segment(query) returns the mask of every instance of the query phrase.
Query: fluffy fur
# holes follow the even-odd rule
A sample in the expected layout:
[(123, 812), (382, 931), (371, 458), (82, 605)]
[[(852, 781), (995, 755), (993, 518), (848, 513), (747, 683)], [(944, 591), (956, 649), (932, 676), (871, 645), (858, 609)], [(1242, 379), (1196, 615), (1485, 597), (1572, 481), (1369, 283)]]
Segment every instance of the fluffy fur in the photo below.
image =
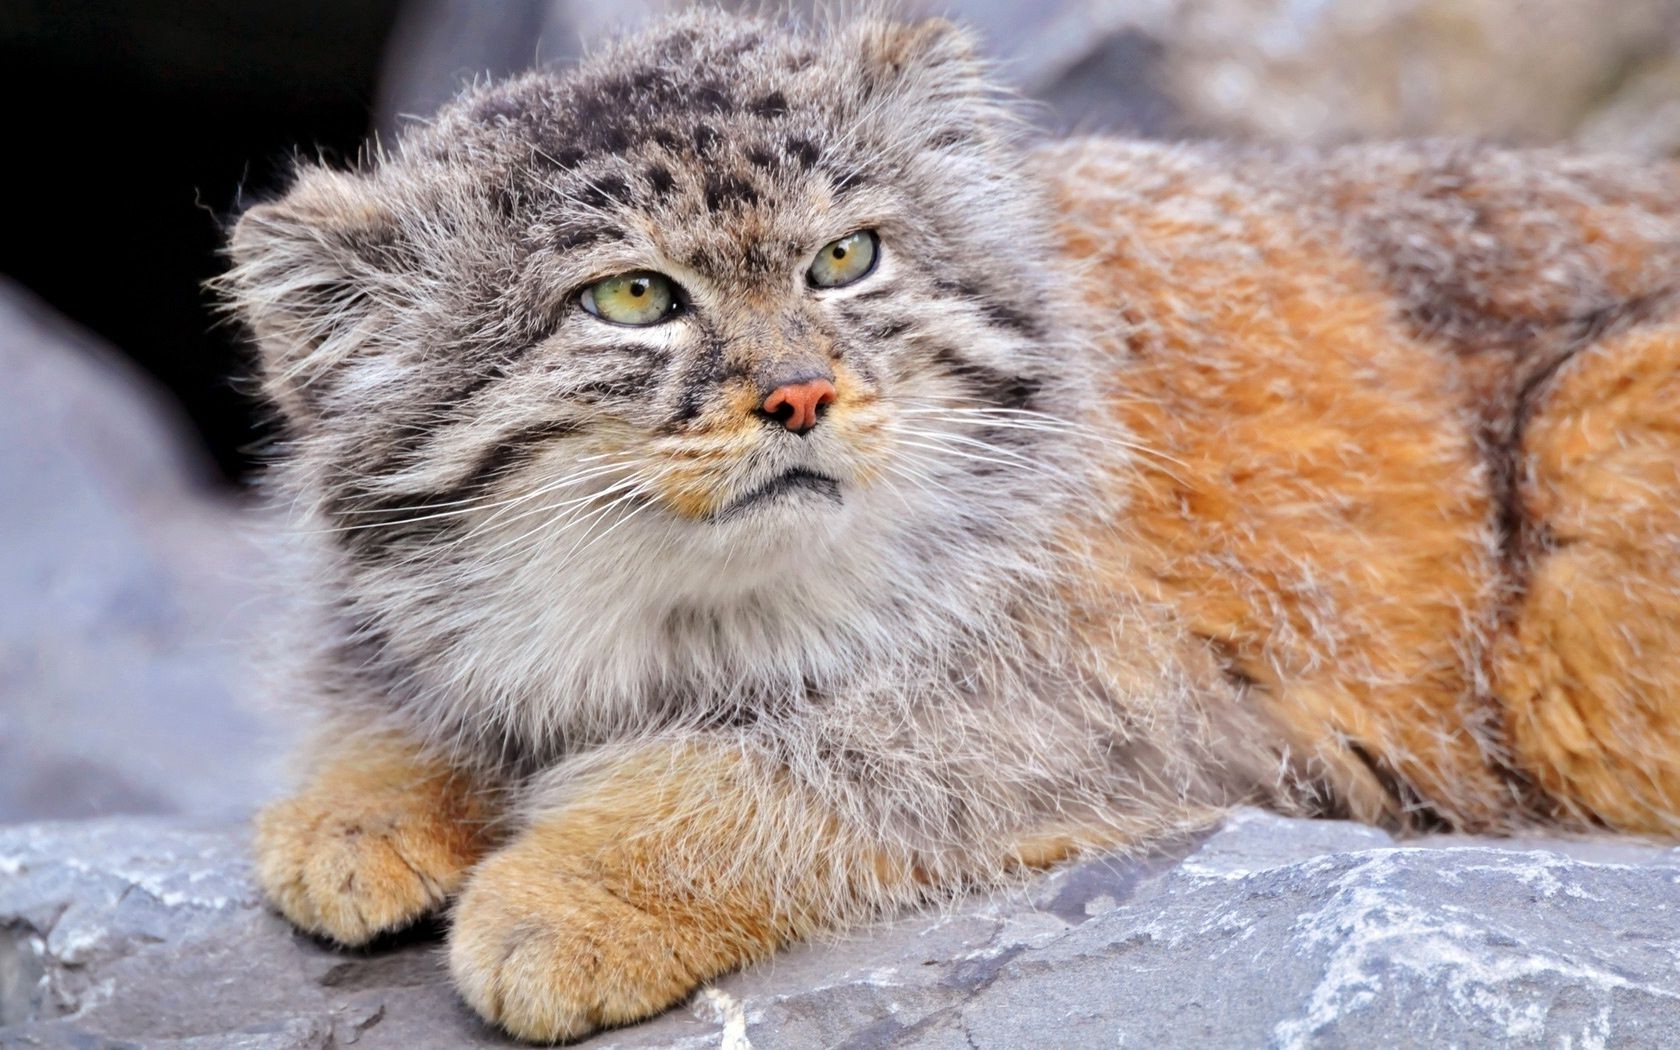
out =
[[(469, 1004), (516, 1035), (550, 1040), (645, 1016), (778, 945), (1087, 850), (1142, 844), (1238, 801), (1387, 822), (1501, 830), (1537, 819), (1672, 834), (1680, 817), (1680, 464), (1679, 174), (1657, 165), (1436, 145), (1293, 156), (1086, 140), (1028, 149), (956, 27), (861, 20), (825, 32), (698, 11), (651, 26), (571, 69), (476, 88), (352, 172), (305, 165), (288, 195), (240, 218), (222, 291), (261, 345), (264, 383), (288, 429), (274, 485), (297, 509), (313, 601), (295, 687), (329, 718), (329, 745), (299, 793), (260, 818), (259, 873), (276, 904), (299, 924), (352, 945), (426, 914), (457, 889), (450, 962)], [(590, 281), (637, 268), (671, 275), (688, 297), (682, 314), (648, 329), (611, 326), (578, 306)], [(779, 375), (830, 372), (839, 394), (815, 431), (798, 437), (753, 412)], [(808, 288), (804, 270), (823, 243), (861, 228), (880, 235), (877, 271), (842, 290)], [(790, 472), (818, 479), (774, 500), (752, 497)]]

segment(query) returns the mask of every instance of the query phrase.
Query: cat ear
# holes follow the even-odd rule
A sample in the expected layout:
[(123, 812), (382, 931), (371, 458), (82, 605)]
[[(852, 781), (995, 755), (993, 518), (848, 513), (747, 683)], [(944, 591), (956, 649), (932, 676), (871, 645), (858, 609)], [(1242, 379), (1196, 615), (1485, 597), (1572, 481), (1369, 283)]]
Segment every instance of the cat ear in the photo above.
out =
[(313, 400), (311, 387), (359, 349), (374, 332), (379, 307), (400, 265), (397, 222), (376, 194), (370, 176), (307, 165), (283, 199), (250, 207), (235, 224), (228, 246), (234, 266), (216, 282), (230, 309), (248, 325), (258, 344), (263, 387), (285, 415), (295, 420), (308, 417)]
[(856, 47), (873, 76), (888, 80), (925, 80), (931, 87), (942, 83), (949, 86), (979, 90), (982, 78), (976, 38), (971, 31), (943, 18), (932, 18), (911, 23), (867, 19), (855, 24)]
[(990, 137), (1004, 116), (985, 77), (986, 65), (979, 55), (976, 38), (970, 30), (946, 20), (936, 18), (913, 23), (866, 21), (854, 25), (854, 51), (861, 59), (866, 98), (877, 94), (895, 96), (915, 111), (910, 119), (889, 109), (882, 117), (893, 122), (895, 135), (900, 141), (910, 137), (929, 147)]

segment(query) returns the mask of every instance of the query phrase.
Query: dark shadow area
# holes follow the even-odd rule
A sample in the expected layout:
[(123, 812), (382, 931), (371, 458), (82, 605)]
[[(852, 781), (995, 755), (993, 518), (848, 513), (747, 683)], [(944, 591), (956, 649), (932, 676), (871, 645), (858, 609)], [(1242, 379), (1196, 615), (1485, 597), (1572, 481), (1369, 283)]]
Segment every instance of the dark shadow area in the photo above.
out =
[(200, 284), (219, 270), (220, 223), (246, 199), (275, 193), (294, 154), (351, 157), (368, 130), (384, 49), (400, 0), (309, 0), (280, 4), (227, 0), (7, 0), (0, 8), (0, 56), (9, 120), (6, 172), (12, 209), (0, 247), (0, 269), (127, 354), (179, 397), (226, 478), (237, 481), (249, 473), (260, 426), (255, 405), (230, 377), (248, 374), (241, 337), (234, 328), (218, 324)]

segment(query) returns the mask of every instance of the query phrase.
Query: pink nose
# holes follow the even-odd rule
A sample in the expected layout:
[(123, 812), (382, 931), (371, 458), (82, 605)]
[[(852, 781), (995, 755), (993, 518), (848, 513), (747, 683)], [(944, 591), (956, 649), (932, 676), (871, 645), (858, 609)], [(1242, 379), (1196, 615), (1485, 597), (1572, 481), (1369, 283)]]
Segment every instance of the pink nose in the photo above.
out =
[(829, 379), (818, 378), (801, 382), (785, 384), (775, 389), (764, 401), (761, 410), (767, 416), (782, 423), (789, 430), (797, 434), (803, 434), (816, 426), (823, 408), (835, 400), (837, 390)]

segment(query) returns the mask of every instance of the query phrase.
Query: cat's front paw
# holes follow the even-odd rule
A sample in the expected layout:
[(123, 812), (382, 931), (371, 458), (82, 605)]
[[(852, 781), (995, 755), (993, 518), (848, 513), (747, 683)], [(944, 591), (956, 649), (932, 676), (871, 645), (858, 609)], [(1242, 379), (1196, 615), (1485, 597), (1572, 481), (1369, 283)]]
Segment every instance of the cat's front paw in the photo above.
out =
[(469, 1005), (488, 1021), (521, 1038), (538, 1042), (577, 1038), (596, 1029), (642, 1020), (678, 1002), (705, 980), (744, 961), (764, 939), (762, 931), (735, 930), (729, 917), (716, 910), (633, 899), (632, 895), (588, 875), (537, 843), (518, 843), (487, 859), (473, 874), (454, 911), (450, 942), (450, 963), (457, 986)]
[(461, 822), (459, 813), (433, 808), (434, 799), (386, 797), (348, 805), (342, 795), (304, 794), (268, 805), (257, 817), (254, 846), (256, 878), (270, 900), (298, 927), (349, 946), (362, 945), (378, 935), (400, 929), (437, 910), (460, 885), (482, 851), (482, 828)]

